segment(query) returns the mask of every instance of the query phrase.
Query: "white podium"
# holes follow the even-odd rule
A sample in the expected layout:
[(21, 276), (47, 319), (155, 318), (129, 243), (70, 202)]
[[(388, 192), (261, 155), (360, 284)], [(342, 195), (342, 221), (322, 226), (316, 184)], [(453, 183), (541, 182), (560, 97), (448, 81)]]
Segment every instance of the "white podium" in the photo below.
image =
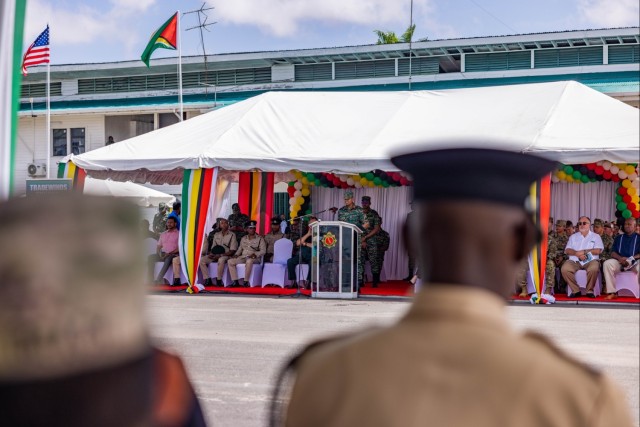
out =
[(324, 221), (311, 224), (312, 234), (311, 283), (312, 297), (343, 299), (353, 299), (358, 297), (358, 264), (360, 256), (360, 242), (362, 230), (352, 224), (339, 221)]

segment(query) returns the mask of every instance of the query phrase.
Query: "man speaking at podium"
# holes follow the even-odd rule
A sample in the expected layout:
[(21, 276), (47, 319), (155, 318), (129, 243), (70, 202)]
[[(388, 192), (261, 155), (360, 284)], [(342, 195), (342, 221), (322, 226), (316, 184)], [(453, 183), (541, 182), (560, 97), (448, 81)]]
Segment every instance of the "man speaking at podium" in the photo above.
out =
[(514, 332), (505, 311), (505, 300), (511, 292), (518, 267), (541, 237), (525, 205), (531, 184), (555, 169), (555, 162), (519, 153), (488, 149), (460, 148), (419, 152), (392, 158), (393, 164), (413, 175), (416, 212), (409, 230), (419, 244), (415, 251), (424, 279), (423, 289), (416, 295), (409, 312), (394, 325), (321, 341), (310, 345), (286, 366), (296, 374), (284, 425), (288, 427), (385, 426), (425, 426), (523, 427), (632, 426), (632, 421), (624, 397), (607, 376), (568, 356), (539, 334)]

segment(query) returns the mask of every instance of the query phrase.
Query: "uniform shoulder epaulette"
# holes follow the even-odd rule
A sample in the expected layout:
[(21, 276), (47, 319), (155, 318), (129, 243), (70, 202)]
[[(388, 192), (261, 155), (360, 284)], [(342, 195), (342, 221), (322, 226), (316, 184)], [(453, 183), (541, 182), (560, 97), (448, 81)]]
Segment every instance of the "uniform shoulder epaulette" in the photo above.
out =
[(524, 333), (525, 339), (531, 340), (543, 345), (555, 355), (573, 365), (581, 368), (592, 376), (597, 377), (601, 376), (602, 373), (598, 370), (578, 359), (570, 355), (561, 349), (556, 345), (546, 336), (536, 332), (528, 331)]

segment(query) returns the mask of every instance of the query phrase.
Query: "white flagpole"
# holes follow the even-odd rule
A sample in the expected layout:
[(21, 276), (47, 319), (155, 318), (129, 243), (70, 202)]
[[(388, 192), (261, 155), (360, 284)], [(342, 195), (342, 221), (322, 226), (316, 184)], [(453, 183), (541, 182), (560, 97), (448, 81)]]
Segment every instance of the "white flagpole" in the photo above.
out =
[[(47, 110), (46, 114), (47, 150), (47, 178), (50, 179), (51, 163), (51, 131), (50, 127), (51, 123), (50, 116), (50, 59), (47, 64), (47, 73), (46, 96), (46, 106)], [(49, 36), (51, 33), (49, 30)]]
[(177, 12), (178, 15), (177, 20), (177, 28), (178, 50), (178, 74), (179, 96), (179, 101), (180, 121), (183, 121), (183, 102), (182, 79), (181, 54), (181, 40), (180, 27), (181, 29), (180, 21), (181, 15), (179, 9)]

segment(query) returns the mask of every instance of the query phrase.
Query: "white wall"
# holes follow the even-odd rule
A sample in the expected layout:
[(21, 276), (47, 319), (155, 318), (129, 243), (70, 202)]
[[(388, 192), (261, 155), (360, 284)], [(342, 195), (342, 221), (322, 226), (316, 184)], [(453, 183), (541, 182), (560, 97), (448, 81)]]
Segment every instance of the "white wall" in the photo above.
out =
[[(19, 195), (24, 194), (26, 186), (26, 179), (30, 179), (27, 173), (27, 168), (30, 163), (47, 163), (47, 155), (46, 116), (43, 114), (36, 117), (19, 117), (18, 132), (16, 146), (16, 162), (14, 182), (14, 194)], [(51, 129), (58, 129), (85, 128), (85, 144), (87, 152), (104, 146), (106, 139), (105, 134), (104, 115), (65, 115), (65, 116), (51, 116)], [(63, 157), (51, 157), (51, 164), (50, 177), (54, 179), (57, 175), (57, 163)]]

